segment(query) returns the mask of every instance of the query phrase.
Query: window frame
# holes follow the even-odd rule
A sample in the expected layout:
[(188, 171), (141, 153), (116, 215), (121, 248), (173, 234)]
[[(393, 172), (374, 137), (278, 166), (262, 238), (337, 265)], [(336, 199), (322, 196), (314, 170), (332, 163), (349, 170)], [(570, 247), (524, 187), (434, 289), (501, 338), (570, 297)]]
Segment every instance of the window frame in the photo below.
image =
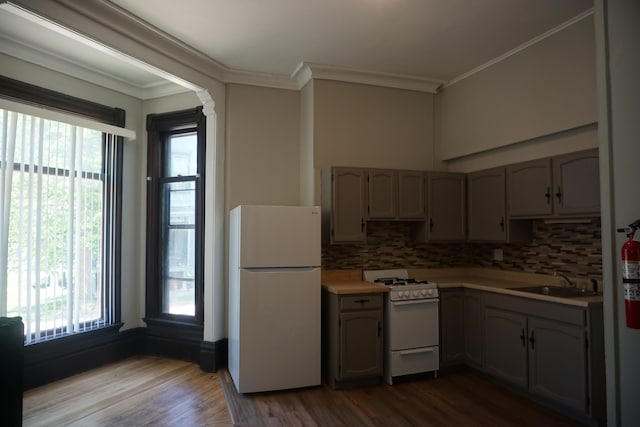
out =
[[(204, 326), (204, 247), (205, 161), (206, 118), (201, 107), (167, 113), (151, 114), (147, 116), (147, 214), (146, 265), (146, 299), (145, 322), (154, 324), (166, 322), (177, 324), (192, 325), (200, 327)], [(160, 184), (167, 180), (163, 179), (167, 146), (166, 142), (170, 136), (187, 133), (193, 130), (197, 135), (197, 174), (195, 180), (196, 191), (195, 234), (196, 239), (195, 246), (196, 255), (194, 284), (195, 288), (195, 316), (164, 313), (163, 306), (162, 271), (161, 267), (162, 253), (162, 201)]]
[[(125, 110), (111, 107), (44, 88), (0, 75), (0, 97), (21, 103), (75, 115), (99, 122), (123, 128), (125, 127)], [(113, 246), (110, 251), (113, 258), (104, 260), (105, 266), (110, 265), (112, 269), (105, 269), (105, 274), (111, 275), (113, 279), (113, 306), (107, 307), (111, 312), (112, 320), (109, 324), (77, 334), (66, 334), (30, 344), (26, 347), (40, 348), (44, 346), (58, 348), (63, 347), (78, 340), (85, 340), (88, 334), (97, 335), (103, 335), (109, 331), (116, 331), (122, 326), (121, 319), (121, 262), (122, 198), (123, 158), (121, 154), (115, 160), (116, 185), (113, 192), (109, 191), (108, 195), (115, 195), (114, 207), (113, 229), (108, 230), (104, 229), (103, 233), (110, 232), (114, 233)], [(122, 154), (123, 137), (111, 136), (118, 139), (119, 150)], [(103, 131), (102, 136), (104, 142), (105, 135)], [(105, 288), (104, 292), (111, 292)]]

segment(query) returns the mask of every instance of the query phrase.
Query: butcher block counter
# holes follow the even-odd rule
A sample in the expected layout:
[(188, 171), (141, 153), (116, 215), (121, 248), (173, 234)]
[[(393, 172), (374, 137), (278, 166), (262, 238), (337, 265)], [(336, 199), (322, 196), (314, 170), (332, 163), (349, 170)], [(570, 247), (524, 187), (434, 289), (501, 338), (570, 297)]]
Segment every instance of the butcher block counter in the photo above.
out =
[(362, 270), (356, 269), (351, 270), (322, 270), (322, 289), (334, 294), (344, 295), (349, 294), (359, 294), (382, 293), (390, 291), (386, 286), (379, 284), (368, 282), (362, 280)]

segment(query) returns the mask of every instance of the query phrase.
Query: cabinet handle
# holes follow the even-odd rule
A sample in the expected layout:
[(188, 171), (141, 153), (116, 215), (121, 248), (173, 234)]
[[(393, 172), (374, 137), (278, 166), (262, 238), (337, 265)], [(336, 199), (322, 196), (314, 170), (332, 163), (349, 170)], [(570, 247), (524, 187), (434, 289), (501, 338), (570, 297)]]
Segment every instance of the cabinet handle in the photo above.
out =
[(550, 204), (551, 202), (551, 195), (550, 191), (551, 191), (550, 187), (547, 187), (547, 192), (546, 190), (545, 196), (547, 200), (547, 204)]
[(355, 303), (364, 304), (369, 302), (369, 299), (359, 299), (354, 301)]
[(531, 334), (529, 341), (531, 345), (531, 349), (534, 349), (535, 343), (534, 331), (532, 331)]
[(504, 217), (501, 217), (501, 220), (499, 226), (500, 224), (501, 230), (503, 233), (505, 230), (505, 222)]
[(382, 326), (380, 321), (378, 321), (378, 337), (382, 336), (381, 335), (382, 330)]
[(526, 337), (524, 328), (522, 328), (520, 337), (523, 347), (526, 347)]
[(429, 230), (432, 231), (433, 231), (434, 226), (432, 218), (430, 218), (429, 223)]
[(361, 232), (364, 232), (365, 224), (364, 220), (365, 219), (361, 218)]
[(563, 193), (562, 195), (561, 189), (562, 188), (558, 187), (558, 190), (555, 195), (558, 201), (558, 203), (562, 203), (562, 199)]

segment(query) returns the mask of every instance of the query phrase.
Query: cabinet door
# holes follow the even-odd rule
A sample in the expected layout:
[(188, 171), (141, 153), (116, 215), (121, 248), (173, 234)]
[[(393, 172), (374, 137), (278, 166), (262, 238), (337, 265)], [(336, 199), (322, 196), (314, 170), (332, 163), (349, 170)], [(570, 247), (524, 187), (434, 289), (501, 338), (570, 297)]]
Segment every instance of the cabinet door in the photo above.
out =
[(425, 214), (425, 203), (424, 174), (419, 171), (398, 171), (398, 218), (403, 219), (409, 219), (424, 220)]
[(529, 387), (532, 392), (583, 412), (587, 412), (587, 394), (586, 331), (582, 328), (544, 319), (532, 318), (528, 319), (530, 357), (529, 362)]
[(331, 239), (332, 243), (344, 242), (364, 242), (366, 237), (365, 226), (366, 192), (366, 173), (364, 169), (350, 168), (333, 168), (332, 177), (331, 230)]
[(485, 340), (484, 367), (488, 373), (521, 387), (526, 388), (528, 383), (527, 378), (527, 353), (526, 316), (519, 314), (486, 307), (484, 311), (484, 336)]
[(340, 314), (340, 342), (338, 374), (338, 380), (365, 377), (373, 377), (382, 375), (382, 313), (379, 309), (374, 311), (362, 311), (344, 312)]
[(538, 160), (511, 165), (507, 169), (507, 198), (508, 212), (511, 217), (531, 217), (551, 215), (553, 211), (552, 198), (552, 193), (551, 160), (547, 158)]
[(447, 290), (443, 288), (440, 292), (440, 341), (441, 365), (453, 364), (463, 361), (464, 357), (464, 326), (463, 322), (464, 304), (464, 292), (460, 289)]
[(597, 150), (586, 151), (553, 158), (554, 172), (554, 183), (555, 213), (561, 215), (584, 214), (598, 214), (600, 210), (599, 177), (599, 159)]
[(391, 170), (377, 169), (370, 169), (368, 172), (368, 219), (395, 219), (397, 214), (397, 183), (396, 181), (397, 173)]
[(505, 172), (504, 167), (490, 170), (472, 173), (468, 175), (468, 239), (476, 241), (507, 241), (506, 215)]
[(483, 343), (484, 339), (483, 320), (483, 305), (481, 292), (471, 291), (467, 289), (464, 293), (464, 357), (467, 363), (480, 367), (483, 365)]
[(466, 177), (465, 174), (446, 173), (429, 173), (427, 176), (427, 187), (428, 211), (426, 227), (427, 227), (427, 239), (434, 241), (459, 241), (465, 239), (466, 219), (465, 213), (466, 209), (465, 184)]

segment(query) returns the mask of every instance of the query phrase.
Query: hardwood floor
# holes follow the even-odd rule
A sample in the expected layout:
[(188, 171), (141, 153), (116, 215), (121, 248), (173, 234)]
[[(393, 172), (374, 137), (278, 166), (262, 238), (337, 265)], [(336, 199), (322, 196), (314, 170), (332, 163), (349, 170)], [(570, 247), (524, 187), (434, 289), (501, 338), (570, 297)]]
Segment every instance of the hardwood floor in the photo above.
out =
[(201, 372), (197, 364), (148, 356), (137, 356), (25, 392), (24, 398), (23, 426), (228, 426), (232, 425), (245, 426), (398, 426), (554, 426), (565, 427), (581, 425), (519, 396), (515, 395), (471, 372), (465, 371), (441, 375), (436, 381), (432, 378), (419, 379), (390, 386), (380, 385), (343, 390), (333, 390), (325, 386), (286, 391), (238, 395), (227, 370), (222, 370), (215, 374)]
[(231, 421), (219, 380), (218, 375), (201, 371), (199, 365), (188, 362), (141, 355), (111, 364), (40, 387), (25, 392), (23, 404), (23, 426), (184, 426), (232, 426)]

